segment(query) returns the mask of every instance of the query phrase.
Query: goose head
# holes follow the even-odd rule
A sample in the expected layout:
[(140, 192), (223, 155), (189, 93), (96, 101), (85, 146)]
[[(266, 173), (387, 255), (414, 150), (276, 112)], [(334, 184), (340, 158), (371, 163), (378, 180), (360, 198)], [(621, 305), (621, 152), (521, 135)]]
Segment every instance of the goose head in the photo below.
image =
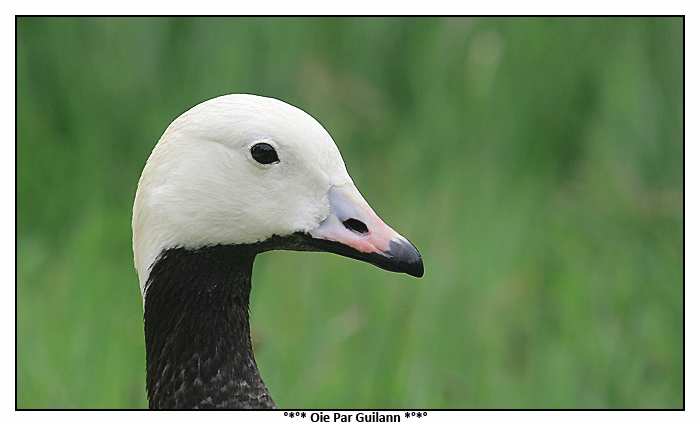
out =
[(177, 118), (167, 129), (150, 155), (139, 182), (133, 210), (133, 250), (142, 293), (145, 298), (150, 268), (166, 249), (179, 247), (191, 249), (215, 245), (233, 245), (262, 243), (276, 237), (294, 238), (295, 243), (280, 247), (302, 250), (328, 251), (371, 263), (382, 268), (421, 277), (423, 273), (423, 264), (419, 253), (410, 242), (384, 223), (374, 212), (355, 186), (347, 171), (339, 150), (328, 132), (310, 115), (279, 100), (251, 95), (233, 94), (215, 98), (197, 105)]

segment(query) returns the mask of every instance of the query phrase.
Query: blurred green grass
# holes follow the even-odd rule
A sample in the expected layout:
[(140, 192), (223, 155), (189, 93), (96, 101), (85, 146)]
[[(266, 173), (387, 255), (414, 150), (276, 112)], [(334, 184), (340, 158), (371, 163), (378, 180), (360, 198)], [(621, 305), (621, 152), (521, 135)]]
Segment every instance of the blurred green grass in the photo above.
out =
[(131, 251), (131, 206), (140, 172), (151, 149), (169, 123), (192, 105), (221, 94), (243, 92), (275, 97), (302, 108), (320, 121), (335, 138), (357, 187), (381, 217), (418, 246), (425, 260), (426, 277), (417, 280), (329, 254), (276, 252), (260, 255), (255, 265), (251, 312), (257, 362), (279, 408), (683, 408), (683, 18), (17, 18), (17, 22), (17, 408), (146, 408), (142, 307)]

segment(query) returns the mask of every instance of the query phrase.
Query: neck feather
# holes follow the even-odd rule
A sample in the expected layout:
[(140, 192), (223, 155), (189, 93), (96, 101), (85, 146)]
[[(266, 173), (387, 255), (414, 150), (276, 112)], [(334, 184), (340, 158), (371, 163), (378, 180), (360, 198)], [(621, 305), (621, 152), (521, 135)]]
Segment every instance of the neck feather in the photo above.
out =
[(144, 308), (147, 372), (147, 388), (150, 408), (276, 408), (258, 371), (251, 345), (248, 309), (253, 261), (257, 251), (248, 246), (225, 246), (219, 245), (195, 250), (176, 248), (165, 251), (154, 264), (148, 279)]

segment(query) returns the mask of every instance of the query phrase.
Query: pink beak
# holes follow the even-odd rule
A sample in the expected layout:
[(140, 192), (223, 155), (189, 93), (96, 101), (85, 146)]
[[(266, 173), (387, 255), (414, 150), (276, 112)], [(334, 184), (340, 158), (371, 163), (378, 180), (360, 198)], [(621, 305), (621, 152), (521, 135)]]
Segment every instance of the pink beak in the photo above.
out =
[(397, 272), (403, 272), (416, 277), (422, 277), (424, 271), (422, 259), (418, 251), (410, 242), (387, 225), (378, 217), (353, 185), (339, 187), (334, 185), (329, 192), (330, 212), (327, 218), (315, 229), (310, 232), (311, 243), (318, 248), (352, 258), (370, 263), (387, 270)]

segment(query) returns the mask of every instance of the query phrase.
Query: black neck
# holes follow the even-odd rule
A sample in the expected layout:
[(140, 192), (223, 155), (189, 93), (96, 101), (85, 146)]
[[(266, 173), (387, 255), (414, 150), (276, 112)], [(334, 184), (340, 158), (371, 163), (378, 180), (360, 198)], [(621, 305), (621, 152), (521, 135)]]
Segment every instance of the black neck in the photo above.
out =
[(147, 375), (147, 388), (150, 408), (276, 408), (259, 374), (251, 346), (248, 309), (253, 261), (257, 252), (249, 246), (223, 246), (219, 245), (195, 250), (176, 248), (165, 251), (154, 264), (148, 279), (144, 310)]

